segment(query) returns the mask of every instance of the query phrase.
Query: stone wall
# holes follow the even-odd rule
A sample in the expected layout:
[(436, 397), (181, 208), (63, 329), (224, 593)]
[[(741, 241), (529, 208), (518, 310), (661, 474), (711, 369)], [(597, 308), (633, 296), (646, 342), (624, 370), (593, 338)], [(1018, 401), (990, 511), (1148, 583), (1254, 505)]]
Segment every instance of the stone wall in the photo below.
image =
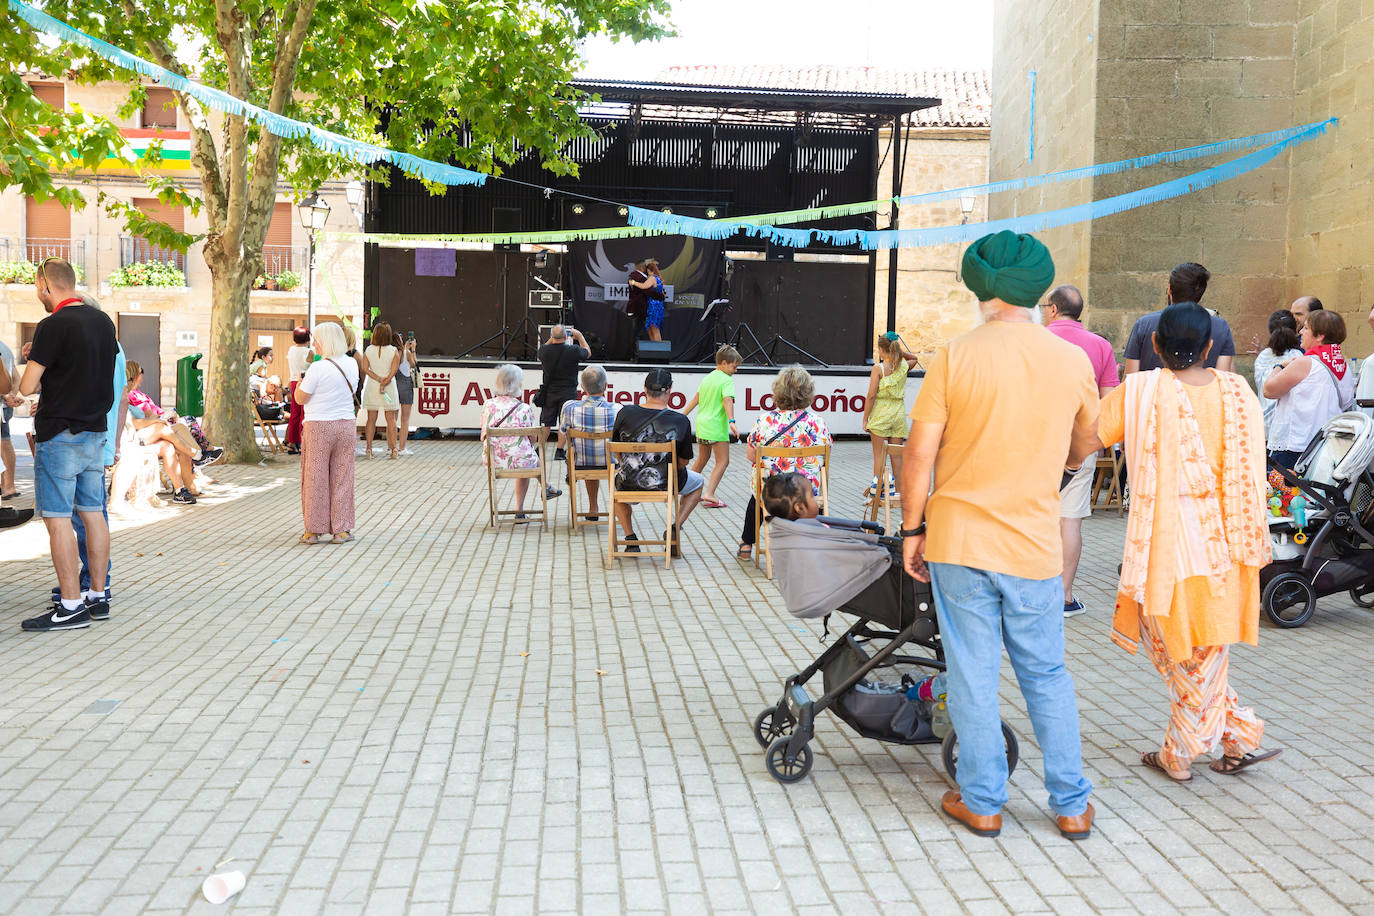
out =
[[(993, 106), (989, 177), (1000, 180), (1093, 164), (1096, 70), (1094, 65), (1097, 4), (1092, 0), (996, 0), (994, 11), (995, 38), (992, 77)], [(996, 219), (1082, 204), (1091, 198), (1090, 182), (1068, 182), (993, 195), (988, 205), (991, 218)], [(1090, 242), (1088, 226), (1081, 224), (1037, 233), (1050, 248), (1056, 265), (1056, 281), (1087, 288)], [(1029, 72), (1035, 71), (1034, 158), (1030, 155), (1031, 101)]]
[[(927, 353), (973, 326), (977, 313), (977, 301), (957, 278), (958, 261), (964, 246), (949, 245), (902, 250), (898, 252), (897, 330), (917, 353)], [(904, 157), (903, 194), (913, 194), (985, 183), (988, 170), (988, 131), (984, 129), (921, 129), (912, 129)], [(957, 225), (963, 217), (959, 200), (904, 208), (900, 228)], [(886, 330), (889, 253), (878, 252), (875, 291), (875, 324), (878, 331)], [(987, 219), (987, 196), (978, 196), (968, 221), (975, 222)], [(879, 175), (879, 195), (890, 193), (891, 183), (890, 161), (885, 161)], [(890, 217), (888, 207), (876, 214), (876, 225), (886, 228)], [(886, 132), (880, 140), (880, 149), (887, 149)]]
[(1347, 349), (1356, 354), (1374, 353), (1374, 337), (1367, 320), (1374, 295), (1374, 158), (1370, 153), (1374, 131), (1374, 5), (1324, 0), (1303, 3), (1296, 27), (1294, 116), (1301, 123), (1336, 115), (1342, 122), (1322, 139), (1296, 148), (1292, 154), (1292, 200), (1288, 214), (1288, 273), (1284, 294), (1290, 300), (1300, 295), (1317, 295), (1328, 309), (1336, 309), (1346, 318), (1351, 341)]
[[(1293, 125), (1293, 6), (1290, 0), (1099, 0), (1094, 159), (1105, 162)], [(1090, 324), (1120, 347), (1138, 315), (1162, 306), (1168, 271), (1180, 261), (1200, 261), (1214, 274), (1204, 303), (1230, 321), (1240, 349), (1246, 349), (1272, 310), (1286, 304), (1284, 270), (1289, 193), (1288, 162), (1284, 154), (1265, 167), (1215, 187), (1094, 221), (1091, 230), (1090, 280), (1086, 292), (1093, 311)], [(1232, 154), (1105, 176), (1094, 181), (1093, 196), (1099, 199), (1185, 175), (1236, 156)]]

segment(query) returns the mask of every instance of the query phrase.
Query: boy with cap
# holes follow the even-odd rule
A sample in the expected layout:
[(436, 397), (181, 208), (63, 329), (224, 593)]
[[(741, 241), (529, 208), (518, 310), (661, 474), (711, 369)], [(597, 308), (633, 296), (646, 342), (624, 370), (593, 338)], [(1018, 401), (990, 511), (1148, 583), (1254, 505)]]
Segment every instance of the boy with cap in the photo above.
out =
[(1061, 835), (1076, 840), (1089, 836), (1094, 812), (1088, 800), (1092, 787), (1082, 773), (1081, 744), (1073, 682), (1064, 665), (1059, 484), (1066, 470), (1075, 471), (1097, 447), (1098, 396), (1092, 368), (1086, 353), (1035, 323), (1032, 310), (1054, 279), (1054, 265), (1046, 247), (1031, 236), (1004, 231), (973, 242), (962, 257), (963, 282), (977, 295), (984, 324), (941, 348), (930, 363), (912, 412), (901, 475), (905, 566), (910, 574), (932, 585), (948, 671), (949, 710), (960, 744), (958, 789), (945, 793), (941, 808), (980, 837), (999, 835), (1008, 773), (998, 705), (999, 665), (1005, 644), (1044, 756), (1044, 781)]
[[(654, 368), (646, 374), (644, 385), (645, 397), (642, 405), (626, 405), (617, 411), (612, 439), (618, 442), (676, 442), (675, 459), (679, 484), (679, 504), (676, 519), (671, 531), (672, 556), (681, 556), (677, 533), (700, 501), (704, 482), (702, 475), (689, 469), (688, 464), (693, 458), (692, 425), (685, 415), (669, 408), (673, 379), (668, 369)], [(616, 465), (616, 489), (639, 490), (665, 489), (667, 483), (667, 466), (662, 455), (626, 455)], [(617, 502), (614, 512), (627, 541), (638, 540), (633, 530), (631, 506)], [(638, 553), (638, 546), (630, 545), (626, 551)]]

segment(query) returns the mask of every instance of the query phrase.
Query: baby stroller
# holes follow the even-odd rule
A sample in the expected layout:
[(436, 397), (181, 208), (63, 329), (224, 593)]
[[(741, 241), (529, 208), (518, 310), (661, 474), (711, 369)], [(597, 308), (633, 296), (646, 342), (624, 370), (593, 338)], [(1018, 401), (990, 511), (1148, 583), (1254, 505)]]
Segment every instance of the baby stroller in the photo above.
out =
[[(1356, 603), (1367, 608), (1374, 607), (1374, 475), (1370, 474), (1374, 453), (1374, 418), (1362, 412), (1344, 412), (1332, 418), (1301, 454), (1292, 471), (1272, 465), (1287, 487), (1296, 488), (1306, 502), (1306, 512), (1290, 504), (1286, 513), (1268, 518), (1274, 560), (1261, 571), (1261, 604), (1266, 615), (1277, 627), (1292, 628), (1302, 626), (1313, 616), (1318, 598), (1347, 590)], [(1374, 402), (1359, 401), (1360, 406), (1374, 406)]]
[[(882, 537), (883, 529), (875, 523), (828, 518), (794, 521), (771, 519), (772, 554), (787, 611), (799, 618), (827, 617), (833, 610), (859, 618), (804, 670), (787, 679), (781, 700), (760, 713), (754, 723), (755, 737), (765, 750), (765, 766), (774, 778), (787, 784), (804, 778), (814, 763), (810, 746), (817, 714), (830, 710), (864, 737), (897, 744), (931, 744), (941, 742), (932, 727), (933, 703), (908, 697), (908, 691), (927, 674), (945, 671), (931, 588), (904, 574), (899, 538)], [(957, 739), (952, 727), (943, 738), (942, 756), (946, 770), (954, 777), (957, 764)], [(1009, 772), (1015, 769), (1019, 754), (1017, 739), (1003, 721)], [(822, 674), (823, 693), (813, 699), (804, 686), (818, 673)], [(931, 655), (906, 654), (911, 647), (928, 649)]]

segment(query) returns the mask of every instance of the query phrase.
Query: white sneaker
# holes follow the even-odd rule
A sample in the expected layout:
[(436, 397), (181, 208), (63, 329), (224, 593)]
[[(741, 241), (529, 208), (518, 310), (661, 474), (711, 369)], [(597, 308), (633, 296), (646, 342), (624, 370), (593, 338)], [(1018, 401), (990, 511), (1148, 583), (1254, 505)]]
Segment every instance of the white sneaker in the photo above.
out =
[(406, 456), (410, 456), (415, 454), (412, 450), (407, 447), (399, 451), (398, 455)]

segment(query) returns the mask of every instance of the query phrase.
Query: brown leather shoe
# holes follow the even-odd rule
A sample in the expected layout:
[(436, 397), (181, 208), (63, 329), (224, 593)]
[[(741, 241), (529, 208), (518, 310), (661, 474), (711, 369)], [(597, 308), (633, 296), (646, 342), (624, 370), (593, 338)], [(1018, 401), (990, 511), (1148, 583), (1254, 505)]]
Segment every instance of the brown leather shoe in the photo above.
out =
[(1090, 802), (1086, 808), (1084, 813), (1075, 817), (1061, 816), (1057, 817), (1057, 825), (1062, 835), (1071, 840), (1080, 840), (1087, 839), (1090, 835), (1095, 812)]
[(1001, 814), (987, 815), (978, 815), (969, 810), (963, 802), (961, 793), (956, 790), (949, 790), (942, 796), (942, 808), (945, 813), (964, 824), (970, 832), (983, 837), (997, 837), (1000, 833), (1002, 822)]

